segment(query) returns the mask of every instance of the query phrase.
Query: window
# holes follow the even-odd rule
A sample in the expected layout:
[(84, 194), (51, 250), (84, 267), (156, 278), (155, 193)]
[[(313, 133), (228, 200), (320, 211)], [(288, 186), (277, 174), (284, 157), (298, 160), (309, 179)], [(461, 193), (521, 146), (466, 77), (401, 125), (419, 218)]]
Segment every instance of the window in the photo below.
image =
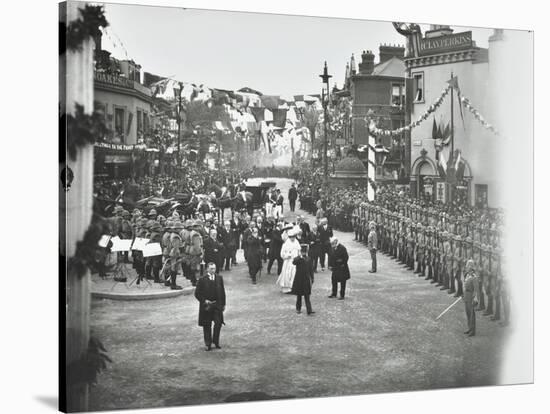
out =
[(143, 127), (142, 116), (143, 112), (139, 110), (137, 110), (137, 129), (138, 133), (139, 133), (143, 131)]
[(424, 74), (422, 73), (416, 73), (414, 74), (413, 75), (413, 84), (414, 102), (424, 102)]
[(405, 90), (404, 85), (400, 84), (392, 84), (392, 88), (391, 105), (394, 106), (403, 106), (405, 101)]
[(143, 112), (143, 120), (144, 132), (147, 133), (149, 132), (149, 127), (150, 129), (149, 122), (150, 124), (149, 114)]
[(123, 142), (124, 132), (124, 109), (122, 108), (115, 108), (114, 114), (115, 120), (115, 134), (116, 138), (121, 140), (121, 142)]

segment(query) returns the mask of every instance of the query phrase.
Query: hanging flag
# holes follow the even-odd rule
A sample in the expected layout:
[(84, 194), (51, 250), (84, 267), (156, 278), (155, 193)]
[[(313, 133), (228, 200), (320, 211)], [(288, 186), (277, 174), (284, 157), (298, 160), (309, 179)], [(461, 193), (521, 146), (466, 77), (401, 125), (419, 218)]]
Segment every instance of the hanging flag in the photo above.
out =
[(438, 171), (441, 178), (446, 178), (447, 164), (445, 159), (444, 154), (438, 151), (436, 154)]
[(432, 131), (432, 139), (436, 139), (439, 138), (438, 134), (439, 130), (435, 120), (435, 115), (434, 117)]
[(465, 125), (461, 102), (462, 102), (460, 90), (458, 83), (458, 77), (454, 76), (447, 82), (451, 87), (457, 91), (458, 105), (460, 109), (460, 112), (464, 130), (465, 130)]
[(455, 164), (456, 176), (457, 181), (461, 181), (463, 179), (464, 175), (465, 167), (465, 163), (462, 159), (460, 150), (458, 150), (457, 149), (458, 153), (457, 159)]

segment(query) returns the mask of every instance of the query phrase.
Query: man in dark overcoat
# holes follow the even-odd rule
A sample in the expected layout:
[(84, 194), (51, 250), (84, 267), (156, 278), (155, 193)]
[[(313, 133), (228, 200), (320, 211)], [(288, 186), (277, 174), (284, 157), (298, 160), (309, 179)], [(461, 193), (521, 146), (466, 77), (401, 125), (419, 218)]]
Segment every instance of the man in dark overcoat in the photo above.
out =
[(277, 275), (280, 275), (282, 269), (283, 261), (281, 257), (281, 249), (283, 244), (282, 235), (283, 222), (279, 222), (273, 230), (271, 234), (271, 240), (269, 250), (269, 261), (267, 267), (267, 273), (270, 274), (273, 263), (277, 260)]
[(288, 194), (288, 198), (291, 212), (294, 212), (295, 210), (296, 201), (298, 196), (296, 188), (294, 183), (293, 183), (290, 188)]
[(303, 296), (305, 300), (307, 315), (312, 315), (315, 313), (312, 309), (310, 298), (314, 276), (313, 272), (312, 261), (310, 257), (308, 257), (308, 245), (304, 243), (301, 247), (301, 255), (297, 257), (293, 260), (293, 263), (296, 267), (296, 271), (294, 281), (293, 281), (291, 293), (297, 295), (296, 304), (296, 311), (299, 315), (301, 313), (302, 297)]
[[(195, 296), (199, 303), (199, 312), (198, 325), (203, 327), (205, 350), (210, 352), (213, 343), (216, 348), (221, 349), (219, 342), (221, 327), (224, 322), (223, 314), (226, 304), (226, 297), (223, 280), (222, 276), (216, 274), (216, 264), (211, 262), (207, 266), (207, 274), (199, 279), (195, 291)], [(213, 335), (212, 332), (212, 321), (214, 324)]]
[(216, 266), (216, 273), (219, 273), (220, 269), (222, 265), (223, 253), (223, 246), (217, 239), (217, 232), (215, 228), (211, 228), (209, 232), (209, 236), (203, 241), (204, 255), (204, 260), (206, 263), (213, 262)]
[(251, 229), (251, 234), (247, 240), (247, 261), (249, 270), (249, 274), (252, 280), (252, 284), (256, 284), (257, 280), (257, 274), (261, 271), (262, 265), (263, 248), (258, 229), (259, 228), (255, 227)]
[(320, 257), (319, 256), (321, 266), (321, 270), (324, 271), (325, 267), (325, 256), (329, 254), (331, 246), (330, 239), (333, 235), (332, 228), (328, 224), (328, 220), (325, 218), (321, 218), (318, 228), (321, 246)]
[(338, 283), (340, 283), (340, 295), (339, 300), (343, 300), (345, 296), (346, 281), (350, 278), (350, 273), (348, 265), (348, 261), (349, 257), (346, 248), (341, 244), (339, 242), (337, 238), (334, 237), (330, 240), (332, 251), (329, 257), (329, 266), (332, 270), (332, 293), (328, 298), (335, 298), (337, 294)]

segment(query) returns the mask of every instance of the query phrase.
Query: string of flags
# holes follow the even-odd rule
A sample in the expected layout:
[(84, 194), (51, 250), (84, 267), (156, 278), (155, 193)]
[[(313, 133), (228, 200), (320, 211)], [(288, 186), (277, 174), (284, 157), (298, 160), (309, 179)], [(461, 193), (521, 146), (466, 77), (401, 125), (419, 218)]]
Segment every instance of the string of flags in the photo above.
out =
[(406, 126), (392, 130), (382, 129), (377, 127), (374, 119), (364, 118), (370, 133), (374, 135), (383, 135), (381, 136), (397, 135), (410, 130), (418, 126), (440, 107), (446, 97), (452, 88), (456, 89), (458, 93), (458, 97), (461, 105), (468, 109), (481, 124), (496, 135), (500, 135), (498, 131), (493, 125), (486, 121), (479, 111), (471, 104), (469, 98), (460, 95), (460, 91), (456, 76), (449, 81), (447, 86), (442, 91), (440, 95), (417, 120), (412, 122)]
[[(103, 28), (102, 31), (103, 35), (107, 36), (107, 37), (111, 43), (115, 48), (121, 48), (125, 55), (126, 59), (130, 59), (127, 51), (124, 45), (118, 36), (112, 30), (107, 28)], [(116, 38), (115, 40), (113, 37), (114, 35)]]
[(365, 121), (366, 122), (370, 132), (374, 135), (384, 135), (386, 136), (400, 134), (403, 132), (408, 131), (418, 126), (423, 122), (433, 113), (440, 107), (452, 87), (453, 86), (449, 85), (443, 89), (440, 95), (428, 108), (425, 113), (420, 116), (417, 120), (412, 122), (408, 125), (394, 130), (389, 130), (378, 128), (375, 123), (373, 119), (366, 118)]
[(491, 124), (487, 122), (477, 109), (474, 107), (472, 105), (467, 97), (462, 96), (461, 99), (462, 104), (466, 107), (483, 126), (498, 136), (499, 134), (498, 130)]

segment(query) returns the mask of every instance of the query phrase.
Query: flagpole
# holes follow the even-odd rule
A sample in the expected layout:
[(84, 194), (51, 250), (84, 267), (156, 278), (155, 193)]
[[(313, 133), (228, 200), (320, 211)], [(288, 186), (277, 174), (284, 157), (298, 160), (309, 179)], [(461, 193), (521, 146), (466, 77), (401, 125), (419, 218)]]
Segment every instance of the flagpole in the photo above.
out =
[[(450, 153), (452, 157), (454, 154), (454, 96), (453, 98), (454, 92), (454, 87), (451, 87), (451, 153)], [(451, 80), (453, 80), (453, 72), (451, 72)]]
[[(453, 161), (454, 163), (454, 87), (451, 87), (451, 100), (450, 98), (451, 104), (451, 150), (448, 162), (449, 162), (448, 169), (452, 164)], [(449, 192), (448, 196), (449, 198), (449, 202), (452, 202), (453, 192), (453, 187), (452, 183), (449, 183)], [(453, 72), (451, 72), (451, 82), (453, 79)]]

